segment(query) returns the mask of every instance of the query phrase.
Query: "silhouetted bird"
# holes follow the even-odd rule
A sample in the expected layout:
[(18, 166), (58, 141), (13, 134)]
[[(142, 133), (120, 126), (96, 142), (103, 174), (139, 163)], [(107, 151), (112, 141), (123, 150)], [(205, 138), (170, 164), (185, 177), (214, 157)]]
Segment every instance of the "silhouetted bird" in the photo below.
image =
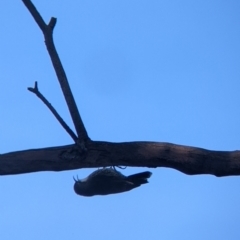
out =
[(113, 168), (104, 168), (95, 171), (88, 176), (87, 178), (79, 180), (74, 178), (75, 183), (74, 184), (74, 191), (79, 195), (84, 196), (105, 195), (119, 193), (129, 191), (143, 184), (146, 184), (152, 173), (148, 171), (143, 172), (135, 174), (129, 176), (125, 176), (118, 171)]

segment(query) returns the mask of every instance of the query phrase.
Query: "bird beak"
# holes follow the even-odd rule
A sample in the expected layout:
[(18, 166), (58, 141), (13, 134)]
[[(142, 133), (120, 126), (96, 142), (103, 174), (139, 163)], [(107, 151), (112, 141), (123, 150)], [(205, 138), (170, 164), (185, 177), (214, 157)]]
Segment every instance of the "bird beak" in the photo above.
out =
[(77, 179), (75, 179), (74, 175), (73, 178), (75, 182), (79, 181), (79, 180), (77, 175)]

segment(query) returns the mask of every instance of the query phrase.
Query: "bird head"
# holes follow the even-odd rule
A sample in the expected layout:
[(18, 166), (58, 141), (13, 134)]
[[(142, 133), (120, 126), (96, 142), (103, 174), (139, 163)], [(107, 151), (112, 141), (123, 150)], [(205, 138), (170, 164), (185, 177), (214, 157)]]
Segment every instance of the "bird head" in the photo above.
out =
[(91, 187), (90, 189), (87, 182), (88, 178), (80, 179), (79, 180), (78, 175), (75, 180), (75, 177), (73, 177), (74, 181), (75, 181), (74, 186), (74, 190), (76, 193), (76, 194), (84, 196), (93, 196), (92, 192), (91, 191)]

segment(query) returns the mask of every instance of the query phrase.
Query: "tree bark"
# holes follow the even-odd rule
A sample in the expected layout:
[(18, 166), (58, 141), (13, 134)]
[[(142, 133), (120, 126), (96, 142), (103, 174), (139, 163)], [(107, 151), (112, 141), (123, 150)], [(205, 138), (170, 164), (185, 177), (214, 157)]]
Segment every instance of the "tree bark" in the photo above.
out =
[(169, 143), (145, 142), (132, 142), (116, 143), (93, 141), (88, 141), (86, 144), (87, 151), (80, 151), (76, 145), (70, 145), (22, 151), (7, 153), (0, 155), (0, 174), (4, 175), (26, 173), (41, 171), (60, 171), (84, 168), (92, 168), (108, 166), (123, 166), (146, 167), (152, 168), (161, 167), (166, 167), (175, 169), (189, 175), (204, 174), (211, 174), (219, 177), (221, 176), (240, 175), (240, 151), (212, 151), (200, 148), (177, 145)]
[(47, 25), (37, 10), (30, 0), (22, 0), (25, 5), (42, 31), (45, 39), (46, 46), (62, 90), (78, 136), (70, 129), (51, 105), (38, 90), (37, 85), (33, 88), (28, 89), (40, 97), (53, 113), (61, 124), (71, 136), (76, 144), (62, 146), (27, 150), (0, 154), (0, 175), (5, 175), (26, 173), (42, 171), (60, 171), (84, 168), (91, 168), (113, 166), (129, 166), (154, 168), (159, 167), (166, 167), (175, 169), (189, 175), (200, 174), (211, 174), (217, 176), (221, 176), (240, 175), (240, 151), (214, 151), (193, 147), (177, 145), (169, 143), (145, 142), (135, 142), (115, 143), (95, 141), (91, 141), (85, 128), (73, 96), (64, 70), (54, 45), (53, 38), (53, 30), (56, 24), (56, 18), (52, 18)]

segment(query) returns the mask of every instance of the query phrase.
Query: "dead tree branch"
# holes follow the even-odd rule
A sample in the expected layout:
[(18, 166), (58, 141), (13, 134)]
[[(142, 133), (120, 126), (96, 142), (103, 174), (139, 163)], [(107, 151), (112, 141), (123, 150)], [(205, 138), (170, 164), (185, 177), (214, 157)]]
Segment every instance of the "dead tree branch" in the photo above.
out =
[(53, 114), (59, 122), (61, 125), (71, 137), (76, 144), (78, 140), (78, 139), (76, 135), (75, 134), (66, 123), (61, 117), (56, 110), (50, 103), (41, 93), (38, 88), (38, 84), (39, 83), (35, 82), (34, 88), (29, 87), (28, 90), (36, 95), (48, 108)]
[(177, 145), (169, 143), (143, 142), (115, 143), (91, 141), (86, 146), (88, 150), (87, 154), (83, 154), (79, 152), (75, 145), (64, 146), (41, 149), (36, 149), (7, 153), (0, 155), (0, 175), (4, 175), (25, 173), (41, 171), (60, 171), (84, 168), (93, 168), (114, 165), (157, 168), (155, 167), (166, 167), (175, 169), (189, 175), (202, 174), (211, 174), (219, 177), (221, 176), (240, 175), (240, 151), (214, 151), (193, 147)]
[[(202, 174), (211, 174), (217, 176), (227, 176), (240, 175), (240, 151), (214, 151), (193, 147), (177, 145), (169, 143), (143, 142), (115, 143), (92, 141), (89, 139), (85, 128), (83, 124), (75, 102), (68, 84), (67, 78), (55, 48), (52, 36), (53, 30), (56, 23), (56, 18), (52, 18), (47, 26), (30, 0), (22, 0), (34, 18), (44, 35), (47, 48), (63, 92), (71, 114), (80, 142), (80, 147), (83, 143), (83, 148), (79, 149), (79, 145), (72, 145), (46, 148), (42, 149), (34, 149), (0, 154), (0, 175), (5, 175), (45, 171), (60, 171), (84, 168), (88, 168), (110, 166), (124, 166), (147, 167), (151, 168), (162, 167), (172, 168), (189, 175)], [(80, 151), (83, 149), (87, 151)]]
[(53, 30), (56, 24), (57, 19), (52, 17), (49, 23), (50, 24), (46, 24), (34, 5), (30, 0), (22, 0), (25, 5), (42, 31), (45, 39), (45, 43), (52, 62), (54, 68), (59, 82), (67, 104), (69, 110), (79, 139), (81, 143), (86, 142), (89, 138), (87, 132), (85, 128), (79, 112), (75, 101), (68, 82), (67, 77), (59, 57), (54, 44), (53, 37)]

